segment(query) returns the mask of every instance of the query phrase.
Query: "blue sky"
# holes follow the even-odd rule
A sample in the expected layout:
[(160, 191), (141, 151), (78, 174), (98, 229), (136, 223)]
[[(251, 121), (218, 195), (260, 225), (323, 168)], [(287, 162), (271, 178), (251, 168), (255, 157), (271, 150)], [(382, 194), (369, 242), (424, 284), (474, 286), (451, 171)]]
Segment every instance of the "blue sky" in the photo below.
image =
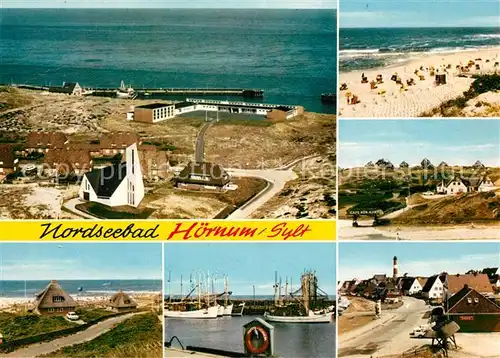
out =
[(143, 244), (139, 243), (70, 243), (57, 244), (52, 243), (0, 243), (0, 279), (9, 280), (92, 279), (162, 279), (162, 245), (158, 243)]
[(178, 0), (151, 0), (147, 1), (139, 0), (2, 0), (3, 8), (336, 8), (337, 0), (263, 0), (247, 1), (225, 0), (214, 1), (210, 0), (194, 0), (189, 2)]
[(375, 161), (381, 158), (387, 158), (397, 165), (404, 160), (411, 165), (417, 164), (425, 157), (435, 164), (445, 161), (450, 165), (472, 165), (477, 159), (489, 166), (500, 166), (500, 127), (498, 121), (489, 120), (348, 120), (341, 120), (339, 126), (339, 147), (338, 162), (340, 167), (345, 168), (363, 166), (369, 161)]
[(375, 274), (384, 274), (392, 275), (393, 255), (398, 257), (399, 274), (407, 273), (411, 276), (428, 276), (445, 271), (451, 274), (464, 273), (471, 269), (479, 270), (488, 267), (500, 267), (500, 243), (472, 242), (463, 243), (459, 242), (450, 242), (404, 243), (400, 242), (388, 243), (339, 243), (339, 280), (347, 280), (355, 278), (363, 279), (371, 277)]
[(497, 0), (378, 0), (340, 0), (340, 27), (443, 27), (454, 26), (458, 27), (467, 26), (499, 26), (499, 20), (500, 12)]
[[(165, 246), (165, 286), (165, 292), (168, 292), (167, 280), (169, 271), (171, 271), (172, 293), (176, 294), (180, 293), (180, 276), (183, 275), (183, 294), (188, 292), (190, 273), (195, 277), (200, 270), (206, 274), (209, 270), (211, 275), (217, 272), (219, 276), (228, 275), (230, 291), (235, 295), (250, 295), (254, 292), (252, 286), (256, 286), (256, 295), (272, 295), (275, 271), (282, 277), (283, 285), (287, 276), (291, 278), (294, 289), (298, 288), (301, 273), (305, 270), (316, 270), (320, 288), (329, 294), (335, 294), (335, 283), (336, 253), (335, 244), (329, 243), (217, 243), (213, 244), (203, 243), (192, 243), (184, 244), (172, 243)], [(218, 292), (223, 291), (223, 278), (217, 282)]]

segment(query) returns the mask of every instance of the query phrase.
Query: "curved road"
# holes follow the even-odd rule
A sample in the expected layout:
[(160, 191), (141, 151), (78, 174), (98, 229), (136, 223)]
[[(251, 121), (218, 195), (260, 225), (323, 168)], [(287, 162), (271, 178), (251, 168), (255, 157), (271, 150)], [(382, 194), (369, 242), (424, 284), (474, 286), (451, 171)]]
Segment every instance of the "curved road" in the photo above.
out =
[(423, 301), (409, 297), (403, 297), (404, 305), (396, 309), (383, 312), (382, 317), (369, 323), (369, 324), (339, 336), (339, 346), (338, 357), (369, 357), (374, 354), (381, 356), (395, 354), (399, 354), (410, 349), (418, 347), (430, 342), (427, 340), (409, 338), (409, 333), (416, 327), (427, 322), (427, 320), (422, 318), (425, 312), (431, 309)]
[(41, 355), (47, 354), (62, 348), (65, 347), (86, 342), (94, 339), (114, 328), (116, 325), (135, 315), (147, 313), (145, 312), (136, 312), (120, 316), (114, 317), (91, 326), (87, 330), (76, 333), (72, 335), (56, 339), (52, 341), (29, 346), (15, 351), (6, 355), (0, 355), (2, 357), (21, 357), (26, 358), (37, 357)]

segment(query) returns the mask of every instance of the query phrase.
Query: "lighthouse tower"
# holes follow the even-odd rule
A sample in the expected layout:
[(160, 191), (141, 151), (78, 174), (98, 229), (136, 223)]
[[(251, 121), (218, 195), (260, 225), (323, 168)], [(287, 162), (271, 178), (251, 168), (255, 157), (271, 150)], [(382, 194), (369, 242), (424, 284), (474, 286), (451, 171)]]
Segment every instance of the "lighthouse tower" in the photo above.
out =
[(393, 258), (393, 279), (396, 280), (398, 276), (398, 267), (397, 258), (395, 255)]

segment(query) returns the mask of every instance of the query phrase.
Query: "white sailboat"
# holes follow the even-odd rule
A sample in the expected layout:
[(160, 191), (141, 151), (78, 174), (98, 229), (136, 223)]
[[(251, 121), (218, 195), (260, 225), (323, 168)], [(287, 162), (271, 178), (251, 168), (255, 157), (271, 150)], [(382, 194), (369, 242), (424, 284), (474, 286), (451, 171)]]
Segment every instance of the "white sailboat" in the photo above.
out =
[[(202, 284), (200, 279), (198, 276), (198, 284), (192, 288), (188, 295), (179, 302), (174, 302), (170, 301), (164, 309), (164, 316), (167, 318), (192, 319), (212, 319), (217, 318), (221, 306), (216, 303), (212, 305), (210, 298), (209, 285), (209, 276), (207, 276), (206, 291), (204, 294), (202, 291)], [(198, 293), (198, 297), (197, 301), (187, 301), (187, 298), (197, 289)], [(169, 275), (169, 297), (171, 297), (170, 292), (170, 272)], [(181, 297), (182, 295), (182, 275), (181, 277)], [(202, 304), (202, 296), (205, 296), (204, 302)]]
[(166, 309), (164, 312), (165, 317), (170, 318), (194, 319), (214, 319), (218, 317), (218, 310), (220, 306), (211, 306), (211, 307), (190, 311), (184, 311), (170, 310)]
[(282, 316), (272, 315), (267, 312), (264, 313), (264, 319), (269, 322), (288, 323), (331, 323), (333, 320), (333, 312), (318, 314), (310, 310), (308, 316)]

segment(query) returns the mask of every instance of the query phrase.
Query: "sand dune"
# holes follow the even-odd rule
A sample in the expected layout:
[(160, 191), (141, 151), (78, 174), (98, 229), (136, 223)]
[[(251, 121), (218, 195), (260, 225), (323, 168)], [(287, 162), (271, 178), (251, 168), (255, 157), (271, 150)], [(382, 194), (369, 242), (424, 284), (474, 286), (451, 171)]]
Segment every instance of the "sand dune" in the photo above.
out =
[[(446, 101), (461, 96), (463, 92), (469, 89), (473, 79), (469, 77), (457, 77), (461, 72), (456, 66), (467, 66), (470, 60), (475, 61), (466, 74), (470, 75), (500, 72), (500, 67), (494, 65), (500, 60), (500, 48), (489, 48), (477, 50), (443, 54), (425, 55), (416, 59), (412, 59), (400, 65), (383, 68), (341, 73), (339, 83), (347, 83), (348, 89), (340, 91), (338, 96), (339, 108), (339, 116), (346, 118), (353, 117), (402, 118), (421, 116), (423, 112), (429, 111)], [(368, 82), (376, 79), (377, 75), (382, 74), (384, 83), (378, 84), (376, 89), (371, 89), (371, 83), (361, 83), (362, 73), (368, 78)], [(446, 74), (446, 84), (435, 86), (435, 74)], [(347, 104), (347, 97), (348, 93), (358, 96), (360, 102), (356, 104)], [(400, 78), (406, 90), (401, 90), (401, 86), (390, 79), (396, 72)], [(415, 73), (416, 69), (424, 76), (422, 81)], [(416, 84), (408, 86), (406, 80), (413, 79)], [(480, 66), (476, 70), (476, 64)]]

